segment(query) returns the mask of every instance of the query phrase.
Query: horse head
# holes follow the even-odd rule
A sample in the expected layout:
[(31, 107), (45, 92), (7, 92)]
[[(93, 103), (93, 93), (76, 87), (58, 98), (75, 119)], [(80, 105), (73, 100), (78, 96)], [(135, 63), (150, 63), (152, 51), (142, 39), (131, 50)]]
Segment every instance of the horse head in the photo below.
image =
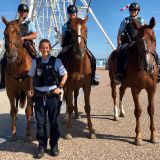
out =
[(133, 22), (135, 27), (138, 31), (137, 39), (136, 39), (138, 51), (141, 56), (145, 61), (146, 65), (147, 68), (145, 68), (149, 71), (153, 71), (155, 63), (155, 57), (156, 51), (155, 53), (156, 47), (156, 39), (153, 29), (155, 25), (155, 19), (153, 16), (150, 20), (150, 21), (149, 25), (138, 26), (137, 24)]
[(71, 28), (72, 30), (71, 35), (73, 43), (75, 53), (77, 58), (83, 58), (83, 57), (86, 52), (86, 44), (87, 34), (87, 30), (86, 23), (88, 19), (88, 16), (86, 16), (85, 19), (77, 18), (74, 20), (72, 20), (71, 24)]
[(10, 22), (5, 19), (5, 17), (2, 17), (2, 19), (3, 23), (7, 26), (6, 27), (4, 31), (5, 47), (6, 50), (5, 55), (7, 59), (8, 62), (13, 62), (17, 59), (18, 55), (18, 50), (21, 46), (22, 47), (20, 32), (20, 27), (21, 21), (16, 20), (12, 21), (10, 21)]

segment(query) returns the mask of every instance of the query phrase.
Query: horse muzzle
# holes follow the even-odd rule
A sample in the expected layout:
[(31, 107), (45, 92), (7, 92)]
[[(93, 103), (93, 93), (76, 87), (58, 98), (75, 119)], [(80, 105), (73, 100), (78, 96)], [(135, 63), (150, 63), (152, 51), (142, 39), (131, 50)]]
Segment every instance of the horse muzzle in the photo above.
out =
[(7, 61), (7, 62), (11, 63), (15, 61), (16, 61), (17, 57), (18, 57), (18, 53), (15, 51), (11, 53), (7, 52), (5, 54)]

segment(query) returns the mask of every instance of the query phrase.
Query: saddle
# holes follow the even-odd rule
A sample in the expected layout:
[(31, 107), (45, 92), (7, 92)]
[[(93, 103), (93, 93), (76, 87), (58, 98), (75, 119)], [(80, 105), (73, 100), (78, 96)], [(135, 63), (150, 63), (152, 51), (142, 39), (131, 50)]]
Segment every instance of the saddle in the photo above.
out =
[(131, 57), (128, 51), (135, 45), (135, 42), (133, 42), (127, 45), (122, 47), (118, 53), (117, 52), (115, 56), (116, 68), (115, 66), (116, 70), (115, 73), (121, 75), (122, 75), (123, 78), (127, 77), (126, 76), (126, 70), (130, 60), (130, 56)]

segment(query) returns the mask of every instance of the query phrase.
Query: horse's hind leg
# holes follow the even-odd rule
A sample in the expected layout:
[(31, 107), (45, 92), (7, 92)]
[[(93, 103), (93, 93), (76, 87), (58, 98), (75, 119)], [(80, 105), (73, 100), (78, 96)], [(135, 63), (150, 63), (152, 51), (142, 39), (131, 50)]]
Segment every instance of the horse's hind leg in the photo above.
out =
[(78, 110), (77, 101), (77, 100), (79, 93), (79, 89), (78, 89), (74, 91), (74, 107), (75, 115), (75, 119), (79, 119), (80, 117)]
[(131, 88), (133, 98), (135, 106), (135, 112), (134, 112), (136, 119), (136, 126), (135, 130), (136, 134), (135, 143), (137, 145), (142, 145), (141, 128), (140, 130), (140, 117), (142, 112), (139, 102), (139, 96), (140, 90), (138, 90), (135, 88)]
[(148, 106), (147, 110), (148, 108), (148, 113), (150, 117), (150, 125), (151, 135), (150, 140), (152, 143), (156, 143), (155, 131), (154, 118), (154, 104), (153, 99), (155, 94), (156, 88), (156, 87), (151, 88), (147, 89), (148, 97), (148, 104), (149, 102)]
[(32, 99), (31, 98), (27, 96), (27, 106), (25, 110), (26, 115), (27, 119), (27, 124), (26, 131), (27, 141), (32, 141), (33, 137), (32, 139), (31, 126), (30, 122), (33, 111), (33, 106)]
[(74, 106), (73, 108), (73, 101), (72, 103), (73, 99), (73, 90), (69, 88), (67, 88), (66, 93), (66, 98), (67, 110), (68, 114), (67, 127), (67, 133), (65, 137), (67, 139), (72, 139), (71, 131), (72, 125), (72, 115)]
[(118, 106), (117, 108), (116, 102), (116, 98), (117, 94), (116, 89), (116, 85), (114, 81), (115, 80), (111, 80), (111, 87), (112, 97), (114, 105), (114, 120), (118, 121), (119, 119)]
[(15, 100), (16, 100), (14, 96), (13, 97), (14, 94), (7, 92), (8, 97), (10, 101), (10, 107), (11, 105), (10, 114), (12, 118), (12, 122), (11, 126), (12, 134), (11, 140), (16, 140), (16, 121), (17, 111), (17, 107), (15, 105)]
[(126, 88), (127, 87), (121, 86), (120, 85), (119, 92), (119, 97), (120, 95), (119, 102), (120, 116), (121, 117), (125, 117), (124, 107), (122, 103), (122, 99), (124, 95)]
[(84, 86), (83, 87), (84, 95), (85, 103), (85, 107), (84, 105), (85, 111), (87, 115), (88, 126), (90, 134), (90, 138), (92, 139), (96, 138), (96, 135), (92, 125), (90, 114), (91, 109), (90, 102), (90, 96), (91, 88), (90, 84), (87, 86), (88, 85)]

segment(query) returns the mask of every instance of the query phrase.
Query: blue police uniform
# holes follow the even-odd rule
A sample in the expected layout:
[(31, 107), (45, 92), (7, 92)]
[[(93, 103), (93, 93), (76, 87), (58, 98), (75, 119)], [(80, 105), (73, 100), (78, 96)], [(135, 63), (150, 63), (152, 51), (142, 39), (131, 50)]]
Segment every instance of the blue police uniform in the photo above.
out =
[[(48, 111), (48, 117), (50, 125), (50, 144), (51, 148), (56, 147), (54, 146), (58, 145), (58, 141), (60, 136), (60, 132), (58, 126), (57, 118), (59, 114), (60, 110), (60, 100), (58, 95), (51, 93), (54, 89), (58, 87), (58, 83), (56, 82), (56, 78), (58, 78), (63, 75), (67, 73), (67, 72), (63, 65), (61, 60), (57, 58), (53, 57), (49, 55), (47, 59), (45, 60), (42, 58), (38, 58), (35, 60), (33, 60), (32, 66), (28, 74), (30, 76), (35, 80), (35, 114), (37, 122), (37, 134), (36, 136), (40, 147), (46, 148), (48, 139), (46, 127), (46, 114)], [(40, 62), (42, 70), (40, 70), (39, 66), (38, 62)], [(55, 77), (52, 79), (51, 76)], [(48, 79), (51, 79), (51, 80), (48, 81)], [(35, 77), (39, 76), (39, 78)]]
[[(133, 20), (137, 22), (136, 23), (140, 25), (141, 26), (145, 24), (145, 22), (142, 18), (137, 16), (135, 17), (134, 17), (128, 16), (130, 17), (126, 17), (121, 23), (119, 29), (119, 33), (121, 36), (121, 46), (117, 59), (117, 78), (115, 78), (121, 81), (122, 81), (122, 80), (126, 75), (124, 67), (124, 63), (125, 64), (127, 60), (126, 58), (127, 58), (126, 54), (123, 53), (124, 50), (123, 49), (133, 42), (136, 41), (136, 37), (138, 33), (138, 32), (135, 28), (132, 22)], [(124, 77), (121, 76), (123, 75)]]
[(126, 17), (121, 23), (119, 29), (119, 33), (121, 36), (121, 44), (122, 48), (124, 48), (130, 43), (136, 40), (136, 37), (138, 32), (135, 28), (132, 22), (133, 20), (136, 21), (137, 24), (141, 26), (145, 24), (144, 18), (143, 20), (142, 18), (137, 16), (135, 17), (128, 16), (130, 17)]
[[(132, 20), (132, 17), (128, 16), (130, 17), (125, 18), (121, 23), (119, 28), (119, 32), (121, 35), (124, 31), (126, 27), (130, 20)], [(140, 24), (142, 25), (146, 24), (145, 23), (144, 19), (143, 19), (139, 17), (134, 17), (134, 19), (135, 19), (139, 18)]]
[(28, 32), (31, 33), (36, 32), (36, 30), (34, 22), (33, 22), (29, 19), (27, 18), (26, 20), (21, 23), (23, 24), (28, 23)]

